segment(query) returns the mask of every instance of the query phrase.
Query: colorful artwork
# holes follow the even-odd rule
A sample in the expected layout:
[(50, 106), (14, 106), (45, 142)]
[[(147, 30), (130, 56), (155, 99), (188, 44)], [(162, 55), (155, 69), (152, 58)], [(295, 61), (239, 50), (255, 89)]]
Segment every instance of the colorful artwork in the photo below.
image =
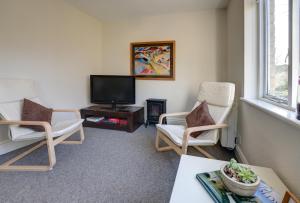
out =
[(132, 74), (138, 78), (147, 79), (151, 78), (152, 79), (174, 79), (174, 49), (175, 41), (169, 41), (167, 42), (155, 42), (133, 43), (131, 45), (131, 70)]

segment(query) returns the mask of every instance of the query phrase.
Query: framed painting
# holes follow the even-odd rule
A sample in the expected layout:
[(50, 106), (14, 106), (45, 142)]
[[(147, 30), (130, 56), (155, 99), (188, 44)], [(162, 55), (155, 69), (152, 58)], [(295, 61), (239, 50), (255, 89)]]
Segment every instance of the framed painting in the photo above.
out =
[(169, 80), (175, 80), (175, 41), (156, 41), (154, 42), (137, 42), (131, 43), (130, 50), (131, 48), (131, 74), (138, 79), (146, 79)]

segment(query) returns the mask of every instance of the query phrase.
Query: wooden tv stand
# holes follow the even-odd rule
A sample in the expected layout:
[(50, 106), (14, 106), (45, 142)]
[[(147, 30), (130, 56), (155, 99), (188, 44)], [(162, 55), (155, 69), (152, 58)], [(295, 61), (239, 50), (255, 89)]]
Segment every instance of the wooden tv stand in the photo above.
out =
[[(84, 119), (83, 126), (86, 127), (102, 128), (107, 129), (120, 130), (130, 132), (134, 132), (140, 125), (144, 124), (144, 107), (128, 106), (123, 106), (115, 109), (107, 107), (99, 106), (89, 106), (91, 107), (84, 108), (80, 110), (82, 119)], [(88, 121), (85, 119), (89, 117), (104, 117), (104, 119), (98, 122), (94, 122)], [(114, 122), (111, 121), (114, 120)]]

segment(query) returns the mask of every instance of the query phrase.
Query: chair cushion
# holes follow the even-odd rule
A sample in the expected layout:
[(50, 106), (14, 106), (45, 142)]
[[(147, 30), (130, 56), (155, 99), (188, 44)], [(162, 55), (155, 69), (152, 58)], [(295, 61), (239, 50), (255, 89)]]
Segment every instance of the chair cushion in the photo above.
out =
[[(181, 146), (182, 146), (184, 133), (186, 128), (184, 125), (174, 125), (156, 124), (157, 130), (158, 130), (171, 139), (176, 145)], [(214, 145), (217, 143), (218, 139), (218, 131), (216, 130), (212, 130), (204, 132), (203, 131), (202, 135), (197, 137), (198, 138), (189, 137), (188, 144), (190, 146), (207, 146)]]
[[(9, 79), (0, 79), (0, 118), (7, 120), (21, 120), (21, 114), (23, 106), (23, 99), (27, 98), (39, 104), (43, 104), (37, 96), (37, 94), (34, 82), (31, 80)], [(20, 127), (19, 125), (9, 125), (9, 138), (14, 141), (30, 140), (35, 139), (40, 140), (45, 138), (45, 132), (36, 132), (31, 129), (27, 128)], [(81, 127), (83, 120), (75, 119), (77, 120), (69, 120), (61, 122), (53, 123), (52, 128), (53, 133), (52, 136), (55, 137), (63, 135), (65, 133), (73, 132)]]
[[(194, 127), (210, 125), (214, 125), (215, 123), (209, 112), (208, 106), (206, 101), (203, 101), (201, 104), (190, 113), (186, 116), (186, 122), (188, 127)], [(198, 131), (200, 132), (195, 132), (191, 133), (191, 136), (195, 138), (204, 132), (202, 131)]]
[(234, 100), (235, 90), (235, 86), (233, 83), (221, 82), (202, 82), (200, 86), (199, 96), (198, 97), (198, 101), (202, 102), (202, 101), (206, 100), (208, 104), (213, 105), (215, 105), (225, 107), (231, 107)]
[[(208, 104), (208, 106), (209, 112), (211, 116), (215, 122), (217, 124), (224, 123), (225, 120), (231, 109), (231, 107), (225, 107), (212, 105)], [(197, 101), (194, 106), (193, 109), (197, 108), (201, 103), (202, 102)]]
[[(19, 101), (15, 101), (4, 103), (0, 103), (0, 115), (2, 119), (9, 120), (21, 120), (21, 114), (23, 106), (23, 99)], [(10, 125), (9, 128), (9, 135), (12, 140), (13, 140), (13, 137), (17, 137), (23, 135), (29, 134), (34, 132), (32, 129), (20, 127), (19, 125)], [(35, 98), (31, 98), (29, 99), (37, 103), (41, 103), (40, 99), (36, 97)]]
[[(82, 119), (78, 119), (74, 120), (69, 120), (58, 122), (52, 126), (52, 137), (58, 137), (63, 135), (67, 133), (70, 133), (80, 128), (84, 120)], [(32, 132), (32, 133), (24, 135), (21, 135), (17, 137), (12, 137), (12, 140), (15, 141), (20, 141), (36, 139), (40, 139), (45, 138), (46, 135), (45, 132)]]
[[(27, 99), (24, 99), (22, 112), (21, 119), (24, 121), (44, 121), (49, 123), (50, 125), (51, 123), (53, 109), (47, 108), (39, 104)], [(21, 127), (33, 129), (35, 131), (39, 132), (43, 132), (45, 131), (44, 127), (40, 126), (30, 125), (21, 125)]]

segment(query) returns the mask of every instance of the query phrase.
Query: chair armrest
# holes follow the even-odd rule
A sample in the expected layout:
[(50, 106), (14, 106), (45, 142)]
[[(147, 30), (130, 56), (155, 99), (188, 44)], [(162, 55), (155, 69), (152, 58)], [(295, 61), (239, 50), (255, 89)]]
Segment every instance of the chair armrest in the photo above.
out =
[(216, 124), (214, 125), (210, 125), (202, 126), (187, 128), (185, 131), (186, 134), (190, 134), (194, 132), (196, 132), (210, 130), (224, 128), (228, 127), (227, 124)]
[(52, 131), (51, 125), (47, 122), (41, 121), (24, 121), (8, 120), (0, 120), (0, 125), (28, 125), (43, 126), (45, 130), (47, 133), (51, 133)]
[(61, 112), (69, 113), (67, 112), (75, 113), (78, 119), (79, 118), (80, 119), (81, 118), (81, 114), (80, 114), (79, 110), (75, 109), (53, 109), (53, 112), (63, 113)]
[(163, 119), (167, 117), (172, 117), (185, 116), (189, 114), (191, 112), (178, 112), (176, 113), (171, 113), (165, 114), (161, 114), (159, 118), (159, 124), (162, 124)]

